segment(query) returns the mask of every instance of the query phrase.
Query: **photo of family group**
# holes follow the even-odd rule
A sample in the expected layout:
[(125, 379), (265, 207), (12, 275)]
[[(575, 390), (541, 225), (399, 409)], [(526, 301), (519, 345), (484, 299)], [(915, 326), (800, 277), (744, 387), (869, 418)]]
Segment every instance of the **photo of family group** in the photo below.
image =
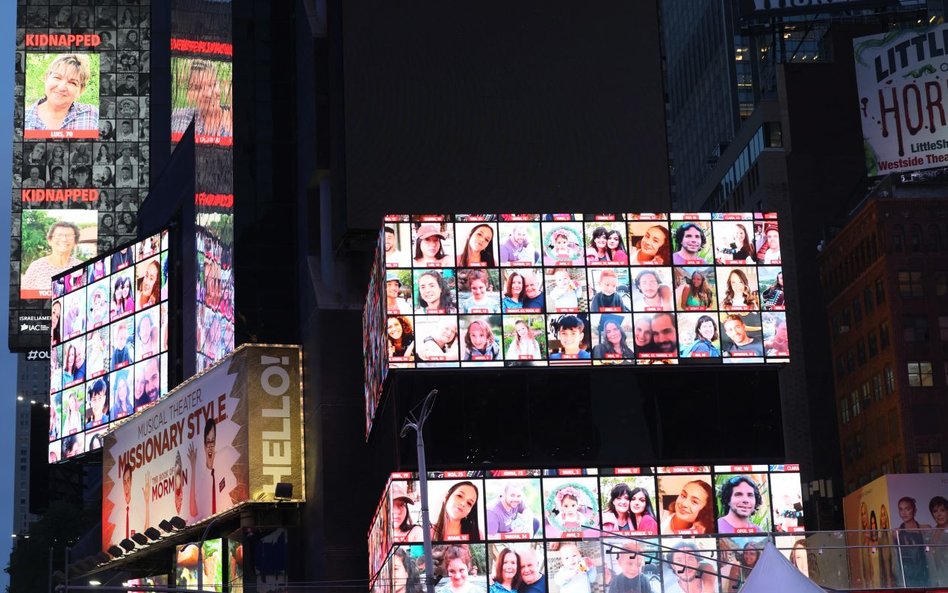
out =
[(384, 271), (384, 328), (365, 328), (384, 333), (389, 368), (666, 364), (787, 363), (790, 355), (778, 219), (770, 213), (684, 214), (482, 214), (478, 215), (386, 216), (379, 242)]
[[(560, 470), (509, 470), (429, 473), (429, 503), (435, 570), (441, 591), (545, 593), (693, 590), (683, 586), (695, 579), (707, 578), (712, 591), (733, 591), (745, 575), (731, 574), (734, 564), (753, 566), (770, 532), (782, 533), (788, 558), (803, 526), (802, 497), (798, 467), (756, 465)], [(370, 570), (381, 571), (384, 591), (391, 591), (423, 574), (421, 505), (419, 481), (399, 475), (391, 480), (370, 532)]]

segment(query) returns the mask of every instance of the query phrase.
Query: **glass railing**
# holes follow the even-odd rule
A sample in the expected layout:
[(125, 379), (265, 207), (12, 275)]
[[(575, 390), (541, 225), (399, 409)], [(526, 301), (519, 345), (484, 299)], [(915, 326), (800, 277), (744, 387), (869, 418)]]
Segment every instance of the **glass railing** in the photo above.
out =
[[(738, 591), (755, 567), (766, 544), (771, 541), (791, 564), (821, 587), (841, 591), (948, 587), (948, 529), (835, 531), (784, 533), (755, 533), (724, 535), (665, 537), (632, 537), (603, 532), (602, 538), (527, 542), (435, 544), (434, 548), (436, 592), (441, 593), (463, 590), (473, 593), (504, 591), (493, 586), (495, 575), (503, 574), (503, 562), (509, 553), (516, 553), (518, 568), (523, 564), (536, 566), (528, 575), (518, 575), (509, 590), (522, 593), (566, 593), (573, 591), (604, 593), (632, 591), (663, 593), (695, 591), (729, 593)], [(424, 558), (421, 544), (398, 545), (374, 583), (373, 590), (379, 593), (398, 590), (425, 591)], [(448, 567), (443, 565), (446, 558), (465, 564), (464, 583), (451, 582)], [(455, 577), (460, 568), (453, 566)]]

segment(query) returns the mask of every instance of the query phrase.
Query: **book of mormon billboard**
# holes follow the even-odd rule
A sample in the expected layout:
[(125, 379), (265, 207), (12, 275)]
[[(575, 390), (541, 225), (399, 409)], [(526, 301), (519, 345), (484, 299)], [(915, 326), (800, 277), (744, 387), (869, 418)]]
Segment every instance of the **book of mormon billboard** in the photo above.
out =
[(292, 500), (304, 501), (300, 348), (295, 346), (244, 345), (212, 367), (179, 386), (163, 400), (135, 415), (104, 437), (103, 466), (102, 550), (177, 515), (190, 526), (246, 503), (275, 501), (275, 486), (280, 482), (292, 484)]
[(779, 222), (773, 213), (637, 213), (633, 214), (512, 214), (392, 215), (385, 218), (364, 312), (367, 420), (369, 428), (389, 369), (643, 365), (682, 365), (786, 363), (789, 359)]
[[(18, 2), (14, 104), (13, 171), (9, 347), (14, 351), (45, 347), (49, 330), (51, 277), (121, 243), (136, 240), (137, 210), (149, 187), (150, 1), (108, 6), (79, 0), (52, 3), (36, 0)], [(62, 232), (64, 225), (76, 232)]]

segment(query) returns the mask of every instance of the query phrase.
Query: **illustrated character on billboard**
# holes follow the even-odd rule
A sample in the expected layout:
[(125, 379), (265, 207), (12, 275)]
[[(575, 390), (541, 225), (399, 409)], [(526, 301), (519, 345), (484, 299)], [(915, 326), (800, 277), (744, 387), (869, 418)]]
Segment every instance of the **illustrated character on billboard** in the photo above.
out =
[(89, 58), (82, 54), (64, 54), (55, 58), (48, 66), (43, 76), (44, 96), (27, 108), (25, 116), (25, 130), (99, 130), (99, 112), (96, 106), (76, 102), (78, 98), (84, 91), (91, 78)]
[[(202, 518), (212, 516), (230, 507), (229, 497), (225, 500), (218, 501), (218, 493), (225, 491), (225, 485), (217, 481), (215, 467), (217, 424), (213, 418), (206, 418), (204, 430), (204, 457), (206, 472), (201, 472), (205, 479), (200, 479), (196, 471), (197, 457), (197, 451), (192, 441), (189, 445), (187, 453), (192, 477), (189, 498), (189, 511), (192, 518)], [(197, 493), (199, 488), (208, 492), (209, 507), (202, 511), (199, 507), (198, 497), (205, 501), (205, 495)], [(206, 477), (210, 478), (209, 483)]]
[(718, 533), (727, 534), (735, 533), (760, 532), (761, 528), (751, 521), (751, 517), (758, 511), (763, 501), (759, 488), (753, 480), (746, 476), (740, 475), (728, 479), (721, 487), (720, 498), (722, 511), (728, 512), (717, 520)]
[(49, 290), (51, 277), (68, 268), (78, 265), (81, 261), (73, 255), (80, 238), (80, 228), (71, 222), (57, 221), (50, 226), (46, 234), (46, 239), (50, 249), (50, 254), (37, 259), (30, 264), (22, 278), (21, 285), (21, 290)]

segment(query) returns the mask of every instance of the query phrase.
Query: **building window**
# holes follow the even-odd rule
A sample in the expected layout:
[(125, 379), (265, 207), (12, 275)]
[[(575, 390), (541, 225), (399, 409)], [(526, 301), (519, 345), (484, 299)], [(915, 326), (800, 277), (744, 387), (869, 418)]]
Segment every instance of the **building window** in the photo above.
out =
[(884, 370), (885, 381), (886, 389), (886, 393), (889, 394), (893, 393), (895, 390), (895, 386), (894, 373), (891, 367), (887, 366)]
[(898, 272), (899, 294), (904, 297), (923, 297), (922, 276), (921, 272)]
[(925, 316), (905, 316), (903, 319), (903, 340), (906, 342), (923, 342), (928, 341), (929, 337), (927, 319)]
[(918, 464), (918, 473), (942, 473), (942, 457), (940, 452), (922, 452), (917, 454)]
[(894, 443), (898, 442), (899, 436), (899, 426), (898, 417), (894, 410), (889, 412), (889, 433), (890, 441)]
[(885, 302), (885, 286), (882, 278), (878, 278), (875, 283), (875, 293), (876, 303), (880, 305)]
[(857, 357), (857, 361), (859, 368), (865, 365), (867, 359), (865, 343), (863, 339), (861, 339), (856, 344)]
[(909, 385), (913, 387), (933, 387), (933, 376), (931, 362), (927, 361), (913, 361), (907, 363), (907, 369), (908, 373)]
[(841, 355), (836, 358), (836, 372), (837, 380), (840, 381), (846, 376), (846, 372), (845, 361)]
[(878, 342), (877, 335), (875, 330), (870, 330), (867, 335), (867, 340), (869, 356), (870, 358), (875, 357), (878, 353)]
[(874, 306), (872, 292), (871, 288), (869, 286), (865, 286), (863, 294), (863, 300), (865, 312), (868, 316), (872, 311)]
[(860, 415), (862, 410), (858, 390), (853, 390), (850, 395), (850, 401), (852, 416), (854, 418)]
[(948, 316), (939, 316), (939, 336), (942, 341), (948, 341)]
[(938, 272), (934, 274), (935, 286), (935, 292), (936, 296), (948, 296), (948, 273), (944, 272)]
[(780, 148), (783, 146), (782, 141), (782, 127), (780, 122), (765, 122), (763, 126), (764, 128), (764, 144), (765, 148)]
[(895, 455), (893, 459), (893, 473), (902, 473), (902, 455)]
[(860, 300), (861, 299), (857, 298), (852, 301), (852, 311), (854, 324), (860, 322), (863, 316), (862, 311), (862, 305)]
[(885, 321), (880, 324), (879, 330), (880, 340), (880, 347), (883, 351), (888, 347), (889, 343), (889, 332), (888, 325), (886, 321)]
[(880, 401), (883, 397), (882, 380), (881, 376), (877, 374), (873, 376), (872, 381), (872, 392), (874, 401)]
[(855, 370), (855, 363), (856, 359), (855, 354), (855, 348), (850, 348), (847, 352), (846, 357), (847, 355), (846, 363), (847, 361), (847, 371), (851, 373)]
[(850, 413), (847, 400), (846, 398), (842, 398), (839, 403), (841, 414), (841, 420), (844, 425), (850, 423)]

